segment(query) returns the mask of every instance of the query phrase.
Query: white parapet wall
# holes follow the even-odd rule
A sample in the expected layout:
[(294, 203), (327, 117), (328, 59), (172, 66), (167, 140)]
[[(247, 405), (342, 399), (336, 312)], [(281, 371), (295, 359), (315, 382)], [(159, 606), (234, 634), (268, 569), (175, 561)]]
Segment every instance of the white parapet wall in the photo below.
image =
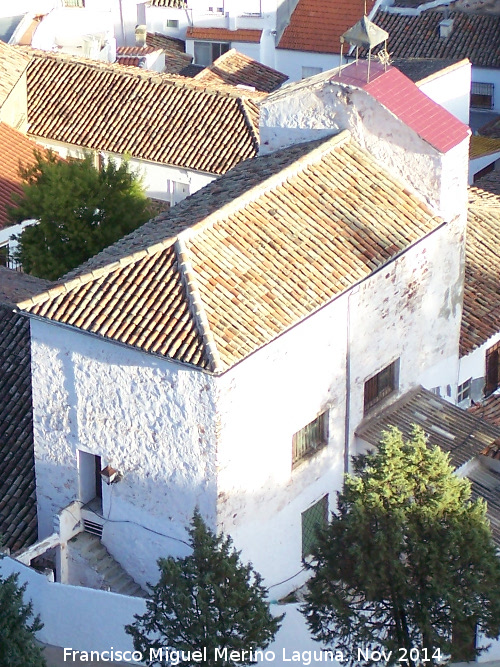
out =
[(121, 651), (133, 651), (132, 638), (125, 633), (124, 626), (132, 622), (135, 614), (144, 614), (147, 602), (141, 598), (125, 596), (105, 591), (50, 582), (45, 576), (9, 557), (4, 557), (0, 562), (0, 576), (5, 577), (15, 573), (19, 574), (19, 584), (27, 584), (25, 601), (32, 599), (35, 614), (39, 615), (44, 626), (37, 634), (37, 638), (43, 643), (79, 651), (109, 651), (112, 647)]

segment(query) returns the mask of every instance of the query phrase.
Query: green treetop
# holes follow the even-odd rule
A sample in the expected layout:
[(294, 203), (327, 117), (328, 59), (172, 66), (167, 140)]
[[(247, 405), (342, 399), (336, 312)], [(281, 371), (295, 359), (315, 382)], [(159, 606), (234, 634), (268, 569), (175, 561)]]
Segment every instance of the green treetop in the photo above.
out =
[[(214, 534), (205, 524), (199, 512), (195, 511), (189, 533), (192, 553), (184, 558), (167, 558), (159, 560), (160, 578), (156, 585), (150, 586), (151, 596), (147, 603), (147, 612), (142, 616), (135, 616), (136, 621), (125, 629), (132, 636), (135, 649), (142, 652), (148, 665), (167, 664), (157, 660), (149, 660), (150, 650), (165, 647), (185, 652), (206, 648), (207, 662), (184, 660), (182, 664), (187, 666), (224, 667), (254, 664), (250, 651), (266, 648), (274, 638), (283, 617), (273, 617), (266, 599), (267, 593), (259, 574), (255, 572), (250, 564), (243, 564), (229, 537)], [(221, 650), (228, 648), (227, 654), (221, 653), (216, 660), (215, 649)], [(230, 660), (230, 651), (235, 651), (239, 654)]]
[(13, 223), (31, 219), (38, 220), (39, 224), (26, 227), (17, 238), (19, 245), (16, 257), (27, 273), (51, 280), (57, 279), (106, 247), (141, 225), (151, 217), (148, 200), (137, 177), (130, 169), (129, 164), (125, 161), (118, 166), (112, 159), (101, 169), (95, 169), (91, 155), (82, 160), (63, 161), (51, 152), (43, 153), (35, 151), (35, 162), (32, 166), (19, 169), (23, 180), (23, 195), (14, 196), (15, 206), (10, 208), (9, 217)]
[[(478, 628), (489, 638), (497, 637), (500, 632), (500, 566), (486, 515), (486, 506), (482, 500), (472, 501), (470, 483), (454, 474), (447, 457), (439, 448), (427, 446), (424, 433), (415, 427), (412, 439), (406, 442), (396, 428), (385, 434), (378, 451), (355, 459), (355, 475), (347, 475), (329, 526), (320, 534), (310, 567), (312, 573), (303, 610), (314, 639), (334, 645), (357, 662), (357, 647), (370, 647), (392, 652), (389, 664), (395, 664), (402, 657), (409, 658), (409, 664), (430, 664), (449, 654), (458, 659), (472, 659), (479, 651), (473, 645), (474, 628)], [(420, 650), (419, 654), (410, 655), (411, 648)], [(371, 659), (360, 661), (372, 665)]]

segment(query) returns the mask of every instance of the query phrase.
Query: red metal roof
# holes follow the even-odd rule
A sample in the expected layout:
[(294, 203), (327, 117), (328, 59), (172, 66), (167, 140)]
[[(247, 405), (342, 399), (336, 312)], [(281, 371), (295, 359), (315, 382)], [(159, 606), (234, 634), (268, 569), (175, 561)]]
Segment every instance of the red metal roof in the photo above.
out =
[(186, 35), (187, 39), (205, 40), (231, 42), (251, 42), (260, 43), (262, 32), (262, 30), (241, 29), (231, 30), (223, 28), (188, 27)]
[[(364, 0), (315, 0), (299, 0), (288, 25), (279, 42), (278, 48), (285, 49), (324, 53), (340, 53), (340, 36), (364, 16), (365, 6)], [(366, 13), (370, 12), (375, 4), (374, 0), (366, 0)]]
[(397, 69), (393, 67), (386, 68), (377, 61), (372, 61), (370, 69), (370, 80), (367, 84), (368, 74), (368, 61), (362, 60), (352, 63), (341, 70), (340, 77), (337, 73), (332, 77), (331, 82), (342, 83), (362, 88), (372, 96), (427, 142), (440, 152), (445, 153), (463, 141), (470, 133), (470, 129), (445, 109), (427, 96), (409, 79)]

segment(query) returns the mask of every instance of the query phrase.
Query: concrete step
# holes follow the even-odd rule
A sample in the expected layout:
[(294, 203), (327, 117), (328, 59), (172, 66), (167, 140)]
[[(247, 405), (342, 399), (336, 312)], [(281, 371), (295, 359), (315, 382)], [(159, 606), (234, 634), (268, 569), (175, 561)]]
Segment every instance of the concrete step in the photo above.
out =
[(103, 579), (102, 588), (104, 589), (130, 596), (147, 597), (145, 592), (112, 556), (107, 550), (98, 537), (85, 532), (81, 532), (72, 541), (72, 547), (77, 549), (78, 553), (82, 556), (87, 563), (89, 567), (99, 574)]

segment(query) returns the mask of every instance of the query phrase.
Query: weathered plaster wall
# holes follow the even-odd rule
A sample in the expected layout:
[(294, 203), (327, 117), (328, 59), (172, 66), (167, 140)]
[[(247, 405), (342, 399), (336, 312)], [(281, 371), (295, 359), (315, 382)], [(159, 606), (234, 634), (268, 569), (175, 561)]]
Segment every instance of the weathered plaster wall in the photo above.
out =
[[(351, 453), (355, 453), (354, 432), (363, 417), (364, 382), (396, 359), (400, 359), (399, 389), (385, 401), (385, 405), (419, 383), (431, 389), (439, 374), (440, 384), (456, 384), (458, 365), (458, 330), (460, 325), (463, 264), (463, 224), (461, 220), (441, 228), (386, 267), (314, 315), (250, 357), (220, 378), (220, 432), (218, 452), (218, 526), (232, 535), (244, 558), (252, 561), (264, 577), (273, 597), (282, 595), (306, 580), (304, 572), (280, 586), (274, 586), (301, 570), (301, 513), (328, 492), (331, 506), (341, 485), (344, 465), (344, 439), (347, 426)], [(292, 471), (292, 436), (327, 408), (329, 412), (329, 445)], [(347, 355), (350, 378), (349, 421), (346, 425), (346, 389)], [(349, 317), (349, 350), (347, 354), (347, 325)]]
[[(327, 76), (319, 75), (288, 91), (286, 86), (262, 103), (260, 116), (261, 154), (265, 154), (292, 144), (317, 139), (335, 134), (346, 129), (350, 130), (355, 141), (363, 148), (369, 151), (380, 164), (426, 200), (433, 208), (447, 219), (465, 213), (462, 204), (464, 191), (449, 188), (457, 183), (466, 183), (466, 161), (468, 157), (468, 139), (453, 149), (453, 159), (445, 161), (445, 157), (363, 90), (330, 83)], [(444, 174), (444, 168), (452, 173)]]
[(52, 533), (53, 515), (79, 496), (78, 449), (101, 456), (103, 466), (108, 464), (122, 472), (124, 479), (117, 484), (103, 487), (104, 544), (120, 563), (141, 584), (157, 579), (156, 559), (161, 555), (185, 553), (185, 528), (197, 503), (211, 525), (215, 525), (215, 453), (214, 390), (212, 377), (185, 367), (46, 322), (32, 320), (34, 431), (40, 537)]

